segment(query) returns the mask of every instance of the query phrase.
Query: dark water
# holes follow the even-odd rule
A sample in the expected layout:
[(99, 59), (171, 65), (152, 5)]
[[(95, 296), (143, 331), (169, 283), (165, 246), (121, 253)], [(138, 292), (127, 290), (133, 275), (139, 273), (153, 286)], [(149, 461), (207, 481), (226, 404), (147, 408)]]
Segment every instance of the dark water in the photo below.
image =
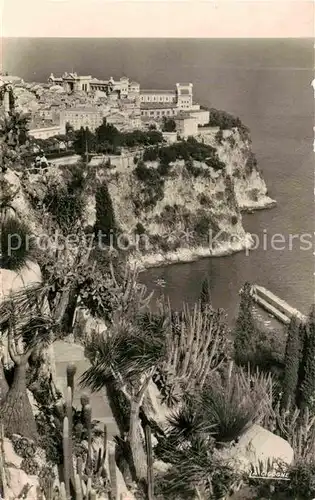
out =
[[(269, 243), (272, 234), (281, 233), (286, 241), (284, 250), (264, 249), (262, 245), (248, 256), (240, 253), (229, 257), (207, 259), (192, 263), (150, 270), (141, 277), (147, 285), (169, 295), (174, 307), (180, 307), (183, 300), (191, 302), (198, 298), (202, 280), (209, 274), (214, 306), (224, 307), (232, 320), (236, 313), (239, 287), (247, 280), (264, 285), (302, 311), (307, 312), (314, 297), (314, 248), (302, 251), (300, 241), (296, 238), (289, 248), (289, 234), (307, 235), (308, 240), (314, 236), (314, 191), (312, 142), (313, 138), (313, 92), (311, 86), (314, 65), (312, 40), (177, 40), (36, 39), (4, 40), (4, 68), (29, 80), (45, 81), (52, 70), (56, 74), (74, 69), (79, 74), (91, 74), (97, 77), (118, 77), (125, 74), (139, 81), (144, 88), (172, 88), (176, 82), (193, 82), (195, 99), (203, 104), (225, 109), (238, 115), (251, 129), (254, 149), (268, 186), (270, 195), (279, 202), (275, 209), (244, 216), (244, 224), (246, 229), (262, 238), (265, 230)], [(166, 280), (166, 288), (160, 289), (154, 283), (158, 277)]]

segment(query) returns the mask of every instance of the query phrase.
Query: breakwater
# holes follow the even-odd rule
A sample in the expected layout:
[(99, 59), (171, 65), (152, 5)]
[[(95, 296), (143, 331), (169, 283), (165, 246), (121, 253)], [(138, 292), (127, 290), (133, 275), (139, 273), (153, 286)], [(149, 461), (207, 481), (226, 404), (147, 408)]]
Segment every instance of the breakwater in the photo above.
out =
[(254, 284), (251, 288), (250, 292), (252, 297), (257, 304), (273, 316), (283, 324), (289, 324), (292, 317), (296, 317), (303, 322), (307, 320), (306, 316), (296, 309), (290, 306), (288, 303), (277, 296), (264, 287)]

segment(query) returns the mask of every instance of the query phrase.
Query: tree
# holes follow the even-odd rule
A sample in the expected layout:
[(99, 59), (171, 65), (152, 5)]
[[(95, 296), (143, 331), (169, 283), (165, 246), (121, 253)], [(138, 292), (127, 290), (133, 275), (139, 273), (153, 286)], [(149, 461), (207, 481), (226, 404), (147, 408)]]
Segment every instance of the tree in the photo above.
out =
[(88, 127), (85, 128), (81, 127), (80, 130), (75, 132), (75, 137), (73, 143), (73, 147), (76, 153), (76, 154), (80, 155), (84, 157), (87, 151), (88, 152), (94, 151), (96, 142), (95, 135), (90, 131)]
[(2, 400), (0, 411), (0, 422), (4, 427), (5, 435), (9, 437), (13, 434), (20, 434), (36, 441), (37, 433), (34, 414), (27, 394), (26, 373), (30, 357), (40, 343), (42, 347), (49, 344), (52, 340), (53, 322), (51, 317), (43, 314), (45, 295), (41, 286), (37, 286), (35, 294), (32, 287), (13, 293), (0, 305), (0, 321), (2, 334), (7, 333), (8, 352), (14, 364), (14, 370), (13, 381)]
[(301, 342), (299, 320), (295, 317), (293, 317), (290, 322), (287, 332), (287, 339), (284, 364), (283, 390), (281, 404), (283, 408), (287, 408), (290, 405), (295, 405), (297, 393), (300, 360), (301, 354)]
[(209, 277), (203, 280), (202, 287), (200, 297), (200, 301), (202, 310), (204, 310), (206, 306), (210, 304), (211, 302), (211, 290)]
[(95, 195), (96, 209), (96, 219), (94, 227), (95, 237), (98, 238), (98, 243), (107, 245), (108, 247), (112, 243), (112, 239), (115, 235), (114, 236), (113, 232), (116, 228), (115, 217), (112, 202), (106, 182), (103, 182), (98, 188)]
[(164, 117), (163, 121), (163, 125), (162, 130), (165, 132), (174, 132), (176, 129), (176, 123), (174, 119), (170, 118), (168, 118)]
[(102, 124), (97, 128), (95, 132), (98, 145), (99, 144), (105, 144), (107, 143), (115, 147), (119, 145), (120, 139), (120, 133), (117, 128), (110, 124), (106, 124), (106, 119), (104, 119)]
[(256, 328), (252, 314), (253, 300), (251, 294), (251, 285), (246, 282), (242, 290), (239, 312), (234, 331), (234, 345), (235, 359), (236, 363), (240, 365), (247, 364), (250, 360), (253, 349), (254, 342), (256, 335)]
[(302, 358), (301, 363), (305, 366), (305, 370), (304, 379), (301, 386), (301, 407), (303, 408), (308, 407), (314, 411), (315, 405), (315, 362), (314, 364), (315, 356), (315, 305), (313, 305), (307, 321), (306, 329), (305, 346), (303, 360)]

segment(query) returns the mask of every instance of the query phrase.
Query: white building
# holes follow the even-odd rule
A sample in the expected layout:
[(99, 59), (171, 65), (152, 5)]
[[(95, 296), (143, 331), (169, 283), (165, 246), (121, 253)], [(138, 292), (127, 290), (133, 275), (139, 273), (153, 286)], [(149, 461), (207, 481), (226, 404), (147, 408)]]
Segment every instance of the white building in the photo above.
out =
[(61, 77), (55, 77), (52, 72), (47, 81), (51, 85), (58, 85), (63, 87), (67, 92), (78, 91), (82, 91), (88, 93), (92, 91), (100, 91), (105, 92), (108, 94), (117, 93), (119, 98), (136, 97), (140, 91), (140, 84), (134, 81), (129, 82), (129, 78), (124, 76), (117, 80), (111, 77), (107, 80), (102, 80), (94, 78), (90, 75), (86, 76), (81, 76), (74, 72), (69, 73), (65, 72)]
[(103, 121), (104, 115), (102, 111), (97, 108), (88, 107), (76, 108), (69, 108), (61, 111), (60, 116), (60, 128), (63, 135), (66, 131), (66, 124), (69, 123), (75, 130), (79, 130), (82, 126), (84, 128), (88, 127), (92, 132), (101, 125)]
[(52, 126), (35, 128), (29, 130), (28, 134), (36, 139), (47, 139), (51, 137), (54, 137), (61, 134), (62, 133), (60, 127), (60, 125), (56, 125)]
[(191, 117), (189, 113), (182, 113), (175, 117), (176, 129), (176, 130), (180, 137), (186, 139), (191, 136), (195, 136), (198, 135), (198, 123), (196, 119), (197, 118)]

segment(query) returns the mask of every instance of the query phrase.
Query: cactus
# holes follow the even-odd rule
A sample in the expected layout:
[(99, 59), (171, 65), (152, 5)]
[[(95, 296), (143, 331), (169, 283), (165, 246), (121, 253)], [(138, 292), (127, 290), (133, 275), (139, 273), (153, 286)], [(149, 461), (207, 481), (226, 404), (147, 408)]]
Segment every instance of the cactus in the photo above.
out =
[(68, 443), (69, 449), (69, 455), (70, 459), (69, 468), (70, 478), (73, 484), (74, 483), (74, 479), (73, 456), (73, 408), (72, 404), (73, 398), (72, 390), (70, 386), (67, 387), (66, 402), (66, 413), (68, 420), (68, 425), (69, 445)]
[(145, 428), (145, 440), (146, 444), (147, 464), (147, 496), (148, 500), (154, 500), (154, 495), (153, 462), (152, 442), (151, 435), (151, 430), (149, 425), (148, 424)]
[(76, 474), (74, 475), (75, 491), (75, 499), (78, 500), (83, 500), (82, 483), (78, 474)]
[(116, 466), (115, 453), (110, 451), (109, 456), (109, 470), (111, 489), (111, 499), (114, 500), (119, 500), (118, 497), (118, 486), (117, 479)]
[(70, 469), (72, 461), (72, 457), (70, 454), (69, 424), (68, 417), (64, 417), (63, 426), (63, 476), (65, 489), (66, 499), (64, 500), (71, 500), (70, 491)]
[(3, 496), (3, 498), (7, 498), (8, 496), (8, 487), (6, 475), (5, 470), (5, 466), (4, 445), (4, 429), (3, 425), (0, 425), (0, 481), (2, 489), (0, 492)]
[(88, 445), (87, 464), (87, 468), (88, 472), (91, 469), (92, 465), (92, 456), (91, 458), (92, 450), (92, 431), (91, 427), (92, 415), (92, 409), (90, 405), (88, 404), (89, 405), (85, 405), (83, 412), (84, 412), (84, 418), (87, 430), (88, 436)]
[(71, 497), (69, 495), (69, 497), (67, 496), (66, 487), (64, 482), (63, 481), (60, 485), (60, 489), (59, 500), (67, 500)]
[(91, 490), (89, 500), (96, 500), (97, 498), (95, 490)]
[(69, 363), (67, 366), (67, 372), (66, 370), (67, 378), (67, 387), (70, 387), (71, 389), (72, 396), (73, 398), (74, 390), (74, 377), (77, 370), (77, 369), (74, 363)]
[[(84, 424), (87, 430), (88, 449), (85, 464), (82, 457), (74, 457), (73, 439), (72, 435), (73, 431), (73, 391), (71, 387), (72, 378), (75, 372), (73, 365), (69, 365), (67, 369), (67, 382), (68, 384), (65, 404), (59, 406), (59, 413), (63, 420), (63, 483), (60, 483), (58, 492), (54, 496), (49, 492), (46, 500), (96, 500), (99, 486), (104, 489), (104, 493), (108, 484), (108, 478), (105, 465), (107, 452), (107, 428), (104, 424), (103, 445), (97, 450), (96, 457), (92, 444), (92, 409), (90, 405), (90, 401), (88, 395), (82, 395), (80, 399), (82, 407), (81, 414), (82, 424)], [(115, 457), (113, 453), (109, 459), (111, 474), (111, 485), (112, 493), (111, 498), (118, 500), (118, 493)]]
[(82, 411), (83, 411), (85, 406), (90, 404), (90, 399), (88, 395), (86, 394), (82, 394), (80, 400), (82, 407)]

